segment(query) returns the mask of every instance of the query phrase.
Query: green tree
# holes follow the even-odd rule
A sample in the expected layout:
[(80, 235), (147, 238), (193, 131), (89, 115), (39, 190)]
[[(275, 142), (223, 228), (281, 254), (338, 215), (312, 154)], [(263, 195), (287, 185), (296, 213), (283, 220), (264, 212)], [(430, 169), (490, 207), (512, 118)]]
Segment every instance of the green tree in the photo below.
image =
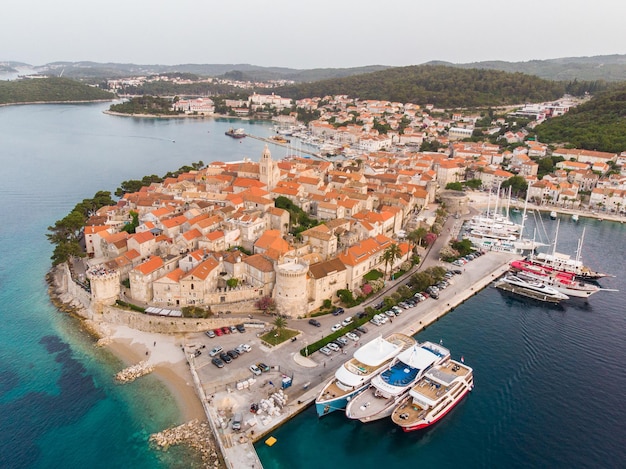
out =
[(274, 327), (275, 327), (279, 334), (281, 334), (284, 329), (287, 325), (287, 319), (286, 319), (282, 316), (278, 316), (274, 319), (273, 323)]
[(396, 259), (400, 258), (402, 254), (398, 244), (392, 243), (383, 253), (382, 259), (385, 261), (385, 276), (387, 273), (387, 268), (390, 264), (392, 267)]
[(452, 183), (448, 183), (445, 188), (447, 190), (452, 190), (461, 191), (463, 190), (463, 186), (461, 182), (450, 182)]

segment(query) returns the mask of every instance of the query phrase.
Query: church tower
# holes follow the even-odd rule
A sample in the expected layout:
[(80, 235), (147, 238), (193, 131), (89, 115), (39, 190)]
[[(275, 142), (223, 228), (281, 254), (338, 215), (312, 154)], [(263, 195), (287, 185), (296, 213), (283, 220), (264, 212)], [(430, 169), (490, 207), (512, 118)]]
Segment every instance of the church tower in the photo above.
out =
[(270, 151), (267, 145), (266, 145), (261, 158), (259, 165), (260, 181), (266, 185), (268, 192), (275, 188), (280, 176), (280, 171), (277, 165), (273, 162)]

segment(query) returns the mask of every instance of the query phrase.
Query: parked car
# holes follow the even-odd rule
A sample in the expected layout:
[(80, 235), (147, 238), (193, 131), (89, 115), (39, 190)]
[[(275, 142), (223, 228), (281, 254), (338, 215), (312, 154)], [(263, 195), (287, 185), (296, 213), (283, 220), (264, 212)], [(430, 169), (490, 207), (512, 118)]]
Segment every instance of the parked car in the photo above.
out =
[(218, 329), (214, 329), (213, 332), (214, 332), (216, 336), (222, 336), (223, 334), (223, 330), (222, 332), (221, 328), (216, 328)]
[(210, 357), (214, 357), (219, 354), (223, 351), (223, 347), (219, 346), (215, 346), (209, 353)]
[(326, 346), (323, 347), (318, 350), (323, 354), (327, 356), (332, 354), (332, 351)]
[(337, 341), (339, 340), (335, 340), (331, 342), (336, 345), (340, 349), (342, 349), (344, 346), (343, 342)]
[(364, 326), (359, 326), (354, 330), (357, 330), (361, 332), (362, 333), (367, 333), (368, 331), (368, 329)]
[(245, 352), (250, 352), (252, 349), (250, 345), (246, 344), (240, 344), (237, 348), (239, 352), (239, 349), (243, 350)]
[(354, 332), (348, 332), (346, 335), (347, 338), (356, 342), (357, 341), (359, 340), (359, 336)]
[(239, 353), (234, 349), (235, 350), (231, 350), (227, 351), (227, 354), (233, 359), (235, 359), (239, 357)]
[(216, 336), (215, 332), (213, 330), (209, 330), (205, 332), (205, 336), (206, 335), (210, 338), (215, 338)]
[(326, 344), (326, 347), (331, 350), (337, 352), (339, 352), (341, 348), (339, 345), (333, 342), (329, 342), (331, 343)]
[(220, 354), (220, 359), (226, 363), (227, 364), (231, 363), (232, 362), (232, 358), (231, 357), (228, 353), (223, 352), (221, 353)]
[(353, 319), (350, 315), (343, 320), (341, 324), (343, 327), (347, 326), (353, 322)]
[(224, 334), (230, 334), (231, 332), (231, 331), (230, 327), (226, 326), (222, 327), (221, 329)]
[(256, 376), (261, 375), (262, 372), (261, 371), (257, 365), (253, 364), (251, 366), (250, 364), (249, 370)]
[(240, 431), (241, 429), (242, 422), (243, 418), (241, 413), (235, 413), (232, 422), (232, 429), (235, 431)]
[(457, 275), (461, 275), (462, 273), (462, 271), (458, 269), (454, 269), (456, 270), (453, 270), (453, 273)]
[(316, 327), (321, 327), (321, 323), (317, 320), (315, 319), (311, 319), (307, 322), (310, 324)]
[(267, 365), (261, 362), (260, 362), (255, 365), (263, 372), (268, 372), (270, 371), (270, 367)]
[(369, 322), (377, 326), (381, 326), (382, 324), (377, 317), (373, 317)]
[(339, 315), (344, 313), (346, 311), (343, 308), (339, 307), (334, 310), (332, 314), (335, 316)]
[(243, 324), (239, 324), (235, 326), (237, 330), (241, 333), (245, 333), (245, 326)]
[(363, 311), (358, 313), (357, 313), (356, 317), (358, 318), (356, 319), (361, 319), (367, 316), (367, 313)]
[(231, 333), (238, 332), (238, 330), (236, 326), (234, 325), (230, 325), (232, 326), (229, 326)]
[(355, 334), (357, 337), (361, 337), (362, 333), (356, 328), (352, 330), (351, 333)]
[(383, 313), (387, 315), (387, 316), (392, 318), (395, 317), (396, 314), (395, 313), (393, 310), (388, 310)]
[(347, 346), (349, 342), (344, 336), (341, 336), (334, 340), (339, 344), (345, 346)]
[(219, 368), (223, 368), (225, 365), (223, 361), (220, 358), (214, 357), (211, 361), (213, 365), (214, 365)]
[(339, 322), (331, 327), (331, 332), (335, 332), (342, 328), (342, 326)]
[(193, 354), (195, 356), (193, 357), (197, 357), (201, 355), (201, 350), (195, 350)]

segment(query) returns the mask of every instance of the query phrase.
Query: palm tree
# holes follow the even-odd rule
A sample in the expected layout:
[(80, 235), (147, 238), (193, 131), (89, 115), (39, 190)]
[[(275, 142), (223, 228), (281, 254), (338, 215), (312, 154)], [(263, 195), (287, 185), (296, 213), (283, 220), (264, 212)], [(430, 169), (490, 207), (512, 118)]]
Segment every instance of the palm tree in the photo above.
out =
[(287, 324), (287, 320), (282, 316), (278, 315), (273, 322), (273, 324), (275, 327), (279, 335), (281, 334), (283, 329), (285, 328)]
[(398, 245), (394, 243), (389, 246), (384, 252), (382, 257), (385, 262), (385, 276), (387, 273), (387, 267), (390, 263), (392, 267), (396, 259), (398, 259), (401, 255), (401, 251)]

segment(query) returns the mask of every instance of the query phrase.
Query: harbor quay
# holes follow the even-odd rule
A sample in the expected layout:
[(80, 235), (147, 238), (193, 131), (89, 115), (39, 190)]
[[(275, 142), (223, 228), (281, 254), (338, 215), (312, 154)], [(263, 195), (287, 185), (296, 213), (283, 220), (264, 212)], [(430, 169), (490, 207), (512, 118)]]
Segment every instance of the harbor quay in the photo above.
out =
[[(271, 438), (271, 432), (312, 404), (325, 384), (334, 374), (338, 367), (351, 358), (357, 348), (378, 336), (398, 332), (410, 335), (418, 333), (490, 284), (508, 271), (509, 263), (521, 256), (500, 252), (489, 252), (464, 266), (462, 274), (454, 276), (451, 285), (441, 292), (438, 300), (429, 299), (416, 305), (382, 326), (366, 324), (368, 331), (360, 340), (329, 356), (316, 352), (307, 357), (300, 355), (301, 349), (331, 333), (331, 326), (346, 317), (356, 315), (365, 305), (349, 309), (341, 316), (335, 317), (331, 315), (316, 318), (321, 324), (320, 328), (308, 324), (308, 319), (290, 320), (287, 327), (301, 331), (295, 341), (287, 341), (275, 347), (269, 347), (261, 343), (258, 330), (247, 329), (245, 334), (234, 333), (210, 339), (202, 333), (190, 334), (186, 337), (185, 352), (198, 394), (228, 468), (258, 468), (263, 467), (253, 445), (257, 441)], [(222, 369), (212, 365), (209, 351), (219, 346), (226, 350), (234, 348), (242, 341), (251, 345), (253, 351), (243, 354)], [(269, 370), (256, 375), (249, 368), (258, 363), (266, 364)], [(242, 425), (238, 431), (232, 428), (236, 419)], [(202, 354), (196, 355), (195, 350), (202, 350)], [(407, 281), (397, 283), (395, 287)]]

